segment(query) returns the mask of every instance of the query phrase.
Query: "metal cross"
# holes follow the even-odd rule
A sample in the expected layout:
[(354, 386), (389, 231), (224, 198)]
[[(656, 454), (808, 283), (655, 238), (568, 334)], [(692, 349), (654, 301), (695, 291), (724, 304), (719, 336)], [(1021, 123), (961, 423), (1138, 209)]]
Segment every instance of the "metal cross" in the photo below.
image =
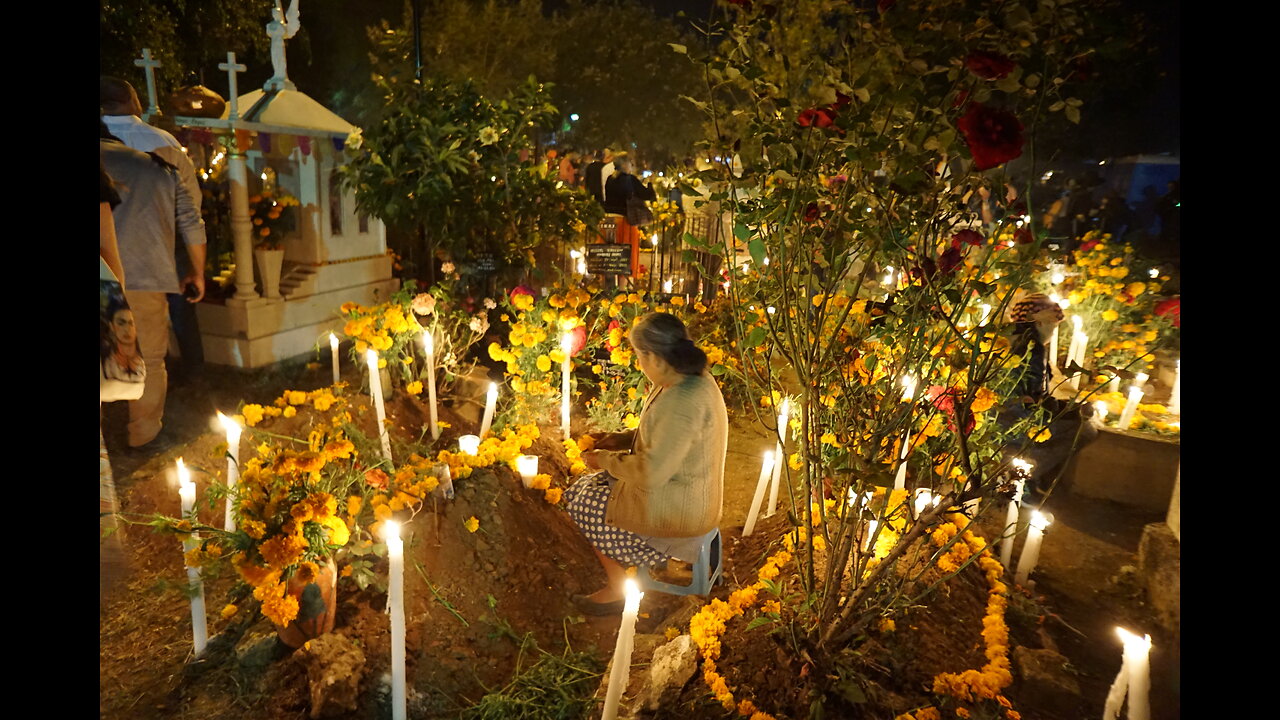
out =
[(247, 67), (243, 64), (236, 64), (235, 52), (227, 52), (227, 63), (220, 63), (217, 67), (221, 70), (227, 71), (229, 83), (229, 107), (228, 122), (235, 122), (238, 118), (238, 102), (237, 73), (246, 71)]
[(156, 93), (154, 73), (154, 69), (161, 66), (160, 62), (152, 58), (149, 48), (142, 48), (142, 58), (134, 60), (134, 65), (143, 68), (146, 77), (148, 98), (149, 103), (142, 120), (147, 121), (152, 117), (159, 114), (159, 110), (156, 100)]

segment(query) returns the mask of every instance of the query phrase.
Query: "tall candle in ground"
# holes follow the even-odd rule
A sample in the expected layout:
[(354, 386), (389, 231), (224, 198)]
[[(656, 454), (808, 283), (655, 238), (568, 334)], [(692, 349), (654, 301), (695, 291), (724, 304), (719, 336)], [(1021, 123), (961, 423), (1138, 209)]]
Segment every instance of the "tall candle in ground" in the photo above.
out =
[[(194, 654), (199, 655), (204, 651), (208, 640), (205, 600), (202, 580), (199, 569), (187, 567), (188, 580), (194, 591), (190, 599), (190, 606), (192, 625)], [(194, 509), (196, 497), (196, 486), (191, 480), (182, 459), (180, 457), (177, 461), (181, 515), (194, 524), (196, 520)], [(192, 531), (183, 542), (184, 555), (199, 546), (199, 535)]]
[(774, 461), (774, 453), (766, 451), (764, 456), (757, 484), (747, 518), (742, 533), (744, 537), (752, 534), (764, 499), (765, 488), (770, 483)]
[(486, 395), (486, 402), (479, 435), (482, 439), (487, 436), (490, 428), (495, 410), (498, 392), (498, 388), (496, 383), (491, 382)]
[(385, 410), (378, 364), (379, 360), (376, 350), (368, 349), (366, 355), (370, 378), (370, 385), (372, 398), (375, 406), (377, 426), (383, 457), (388, 463), (392, 462), (391, 446), (385, 420)]
[(624, 582), (625, 602), (618, 636), (601, 720), (616, 720), (619, 703), (628, 681), (639, 602), (643, 596), (635, 580), (628, 577)]
[(438, 425), (434, 356), (434, 345), (432, 336), (429, 331), (424, 331), (423, 337), (426, 362), (430, 430), (433, 440), (438, 440), (440, 436), (440, 429)]
[(1001, 543), (1000, 561), (1005, 568), (1009, 568), (1012, 561), (1013, 548), (1016, 539), (1018, 519), (1024, 488), (1025, 478), (1029, 477), (1033, 465), (1019, 458), (1011, 460), (1016, 475), (1014, 482), (1015, 489), (1014, 494), (1008, 505), (1006, 517), (1006, 524)]
[(1140, 638), (1118, 627), (1117, 631), (1124, 642), (1124, 664), (1128, 669), (1127, 706), (1127, 720), (1149, 720), (1150, 716), (1149, 694), (1150, 688), (1150, 675), (1149, 654), (1151, 646), (1150, 634)]
[(238, 467), (239, 447), (242, 429), (240, 425), (220, 412), (218, 411), (217, 416), (226, 433), (228, 449), (227, 474), (227, 494), (225, 506), (224, 529), (228, 531), (234, 531), (236, 527), (232, 511), (235, 500), (235, 490), (238, 480)]
[(765, 517), (772, 516), (776, 510), (777, 500), (782, 470), (782, 465), (786, 462), (785, 447), (788, 433), (789, 415), (789, 398), (784, 397), (781, 404), (778, 420), (777, 438), (774, 455), (774, 461), (771, 476), (771, 484), (769, 498), (769, 507)]
[(388, 604), (390, 615), (391, 645), (392, 703), (392, 720), (406, 720), (407, 714), (405, 643), (406, 629), (405, 624), (403, 574), (404, 561), (403, 556), (403, 542), (400, 536), (400, 527), (398, 523), (387, 520), (384, 524), (384, 535), (390, 563), (388, 582)]
[(570, 353), (573, 341), (569, 334), (565, 333), (561, 339), (561, 348), (564, 354), (564, 359), (562, 363), (562, 387), (561, 410), (561, 424), (562, 434), (565, 439), (570, 438), (570, 382), (571, 362)]
[(337, 384), (340, 379), (339, 350), (339, 342), (334, 333), (329, 333), (329, 340), (331, 349), (332, 365), (332, 370), (333, 384)]
[(1020, 556), (1015, 577), (1015, 582), (1020, 585), (1026, 586), (1030, 573), (1034, 570), (1037, 563), (1044, 532), (1051, 521), (1050, 517), (1037, 510), (1032, 512), (1031, 520), (1027, 538)]
[(1128, 429), (1132, 423), (1136, 412), (1137, 407), (1145, 392), (1140, 388), (1136, 386), (1131, 386), (1129, 392), (1128, 398), (1117, 425), (1121, 429)]

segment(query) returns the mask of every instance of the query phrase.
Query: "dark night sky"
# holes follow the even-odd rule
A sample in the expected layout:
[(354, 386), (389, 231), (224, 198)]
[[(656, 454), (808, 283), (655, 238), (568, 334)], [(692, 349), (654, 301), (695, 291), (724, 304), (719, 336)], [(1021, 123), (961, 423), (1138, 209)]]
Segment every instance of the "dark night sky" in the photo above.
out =
[[(1097, 99), (1085, 106), (1079, 131), (1082, 142), (1078, 143), (1080, 154), (1093, 158), (1140, 153), (1180, 152), (1180, 3), (1163, 0), (1121, 0), (1126, 7), (1145, 13), (1152, 27), (1149, 43), (1158, 49), (1153, 69), (1126, 91)], [(362, 29), (383, 19), (400, 26), (406, 5), (404, 0), (365, 0), (356, 3), (331, 0), (311, 0), (302, 7), (302, 18), (308, 46), (305, 50), (290, 50), (290, 72), (299, 86), (329, 105), (335, 82), (347, 82), (353, 67), (367, 68), (367, 43)], [(715, 6), (713, 0), (640, 0), (665, 15), (672, 16), (682, 10), (693, 16), (706, 18)], [(251, 69), (244, 80), (249, 88), (264, 81), (269, 73), (269, 67)], [(565, 6), (564, 0), (544, 0), (544, 8), (551, 12)], [(625, 42), (625, 30), (620, 30), (619, 39)]]

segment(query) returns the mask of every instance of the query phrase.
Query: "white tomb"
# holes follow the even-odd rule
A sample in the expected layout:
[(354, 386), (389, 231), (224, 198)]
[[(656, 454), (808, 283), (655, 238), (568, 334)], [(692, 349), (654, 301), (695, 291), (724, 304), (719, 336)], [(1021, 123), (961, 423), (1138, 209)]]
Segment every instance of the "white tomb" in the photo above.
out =
[[(400, 283), (392, 277), (392, 259), (387, 253), (385, 227), (379, 219), (356, 214), (354, 194), (342, 188), (336, 168), (343, 163), (342, 152), (335, 148), (334, 139), (345, 140), (356, 128), (287, 82), (282, 62), (264, 89), (237, 96), (236, 73), (245, 70), (229, 52), (228, 62), (218, 66), (229, 73), (229, 104), (220, 119), (174, 117), (177, 126), (208, 129), (224, 138), (227, 154), (235, 269), (235, 294), (222, 305), (206, 302), (196, 305), (206, 362), (245, 368), (260, 367), (327, 347), (328, 332), (339, 332), (344, 322), (337, 310), (345, 301), (368, 305), (387, 300)], [(248, 214), (248, 197), (267, 167), (274, 171), (277, 190), (298, 198), (296, 230), (282, 238), (283, 260), (278, 297), (263, 297), (256, 288), (252, 226)], [(260, 151), (257, 138), (263, 133), (290, 138), (293, 148), (286, 158), (269, 158)], [(249, 133), (249, 147), (243, 152), (236, 150), (236, 133)], [(291, 23), (296, 31), (296, 11), (291, 7)]]

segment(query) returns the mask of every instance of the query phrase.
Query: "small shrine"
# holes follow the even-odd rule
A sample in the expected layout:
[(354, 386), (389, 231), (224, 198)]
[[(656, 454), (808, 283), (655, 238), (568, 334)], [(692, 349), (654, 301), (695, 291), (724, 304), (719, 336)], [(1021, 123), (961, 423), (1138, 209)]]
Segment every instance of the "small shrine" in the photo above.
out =
[[(379, 219), (356, 213), (354, 194), (342, 187), (338, 170), (347, 138), (358, 129), (295, 87), (286, 74), (284, 41), (300, 29), (296, 0), (285, 14), (276, 6), (266, 32), (272, 39), (273, 76), (259, 89), (239, 95), (236, 76), (247, 69), (231, 52), (218, 68), (227, 72), (230, 98), (219, 117), (176, 116), (174, 120), (183, 135), (206, 141), (211, 149), (213, 165), (225, 162), (233, 251), (232, 292), (223, 304), (204, 302), (196, 308), (207, 362), (246, 368), (260, 367), (312, 351), (320, 343), (327, 343), (327, 333), (342, 327), (334, 308), (346, 302), (369, 304), (383, 300), (398, 287), (387, 252), (385, 227)], [(288, 226), (275, 232), (262, 225), (264, 218), (278, 218), (283, 210), (290, 214)]]

